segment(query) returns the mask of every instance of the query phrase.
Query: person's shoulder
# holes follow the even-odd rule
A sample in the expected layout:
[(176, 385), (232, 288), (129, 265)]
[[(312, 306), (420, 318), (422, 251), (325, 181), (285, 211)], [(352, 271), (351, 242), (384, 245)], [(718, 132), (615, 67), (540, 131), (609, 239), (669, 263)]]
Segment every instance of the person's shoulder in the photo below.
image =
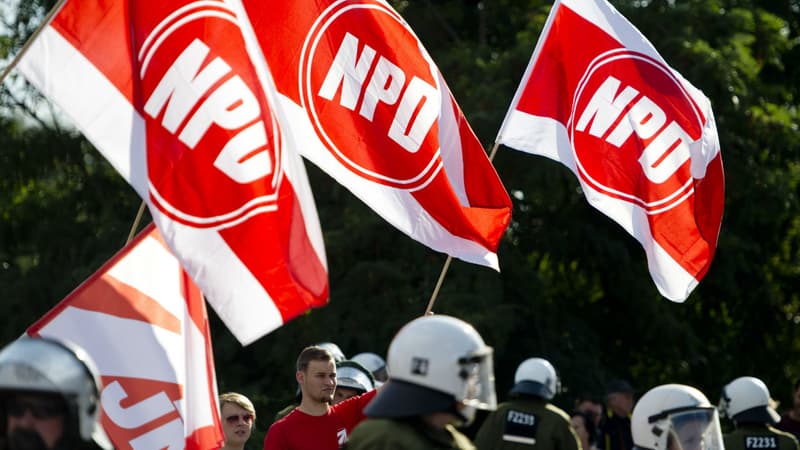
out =
[(548, 402), (540, 397), (534, 396), (518, 396), (520, 397), (515, 397), (507, 401), (508, 409), (520, 410), (525, 412), (534, 413), (539, 413), (548, 410), (549, 401)]
[(452, 437), (452, 447), (456, 449), (463, 450), (474, 450), (477, 448), (474, 444), (469, 438), (451, 425), (449, 425), (445, 428), (447, 428)]
[(305, 415), (295, 407), (290, 411), (282, 417), (274, 422), (272, 424), (269, 428), (270, 430), (274, 428), (279, 429), (289, 425), (289, 424), (302, 418)]
[(415, 438), (416, 434), (412, 427), (402, 421), (396, 421), (391, 419), (381, 418), (367, 418), (354, 428), (349, 438), (345, 448), (348, 450), (371, 449), (391, 449), (420, 448), (414, 446), (418, 444)]
[(796, 437), (791, 433), (781, 430), (774, 428), (776, 427), (768, 426), (768, 429), (774, 434), (781, 437), (783, 439), (794, 442), (797, 446), (798, 442), (798, 441)]
[(497, 404), (496, 409), (492, 411), (493, 414), (497, 414), (496, 413), (505, 411), (513, 407), (513, 403), (509, 401), (508, 401)]
[(358, 431), (359, 433), (382, 432), (386, 430), (392, 430), (406, 427), (404, 422), (394, 420), (386, 418), (367, 418), (358, 425), (353, 431), (354, 435)]
[(545, 409), (555, 417), (562, 419), (568, 423), (571, 423), (570, 416), (562, 409), (550, 403), (545, 404)]
[(293, 403), (293, 404), (288, 405), (276, 413), (273, 420), (273, 423), (276, 422), (285, 417), (295, 409), (298, 405)]

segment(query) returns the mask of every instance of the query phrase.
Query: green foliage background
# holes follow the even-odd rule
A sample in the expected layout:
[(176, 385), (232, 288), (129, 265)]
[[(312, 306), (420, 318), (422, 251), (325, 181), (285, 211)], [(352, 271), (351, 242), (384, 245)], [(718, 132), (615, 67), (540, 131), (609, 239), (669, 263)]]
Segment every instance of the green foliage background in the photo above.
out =
[[(618, 0), (611, 2), (651, 40), (665, 59), (713, 100), (726, 174), (726, 208), (715, 261), (706, 277), (684, 305), (661, 299), (647, 272), (643, 250), (623, 230), (588, 205), (569, 169), (548, 160), (501, 147), (494, 164), (514, 201), (513, 220), (499, 250), (501, 273), (454, 260), (433, 310), (470, 320), (496, 352), (497, 387), (501, 396), (509, 388), (515, 367), (525, 357), (544, 356), (558, 368), (567, 392), (556, 400), (566, 408), (577, 393), (601, 394), (605, 381), (617, 377), (629, 378), (641, 392), (666, 381), (697, 385), (715, 402), (722, 385), (740, 375), (753, 375), (766, 381), (774, 397), (788, 405), (791, 382), (800, 376), (800, 209), (800, 138), (797, 106), (800, 84), (800, 2), (796, 0)], [(14, 74), (0, 93), (0, 286), (2, 290), (0, 339), (8, 343), (88, 276), (124, 244), (140, 202), (133, 191), (83, 138), (60, 119), (48, 119), (46, 104)], [(423, 313), (445, 259), (394, 230), (325, 174), (308, 164), (326, 243), (331, 285), (330, 304), (295, 320), (249, 346), (241, 347), (210, 311), (219, 389), (243, 392), (257, 402), (259, 433), (249, 444), (256, 449), (274, 414), (294, 396), (293, 361), (303, 345), (334, 340), (349, 355), (368, 350), (384, 354), (392, 335), (405, 322)], [(491, 146), (552, 3), (540, 0), (392, 1), (433, 56), (481, 141)], [(22, 0), (17, 7), (2, 11), (5, 27), (0, 27), (0, 59), (16, 53), (53, 2)]]

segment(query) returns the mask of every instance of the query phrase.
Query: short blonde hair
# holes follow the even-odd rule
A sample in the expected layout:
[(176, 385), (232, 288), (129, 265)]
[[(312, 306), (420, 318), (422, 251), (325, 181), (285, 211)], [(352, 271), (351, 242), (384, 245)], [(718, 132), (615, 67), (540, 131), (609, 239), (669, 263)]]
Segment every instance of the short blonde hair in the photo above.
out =
[(220, 405), (220, 409), (226, 403), (231, 403), (236, 405), (242, 408), (253, 415), (254, 420), (256, 416), (256, 412), (252, 402), (245, 396), (239, 393), (233, 392), (228, 392), (220, 395), (219, 399)]

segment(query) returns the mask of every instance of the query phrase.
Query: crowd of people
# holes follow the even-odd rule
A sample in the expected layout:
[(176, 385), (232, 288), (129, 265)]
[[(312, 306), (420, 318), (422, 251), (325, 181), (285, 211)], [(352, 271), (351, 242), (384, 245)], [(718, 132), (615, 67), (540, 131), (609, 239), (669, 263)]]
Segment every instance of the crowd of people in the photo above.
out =
[[(492, 371), (492, 352), (472, 326), (454, 317), (428, 316), (411, 321), (397, 333), (390, 346), (386, 361), (374, 353), (351, 362), (334, 343), (321, 343), (303, 350), (297, 364), (298, 405), (290, 405), (267, 430), (263, 449), (388, 449), (607, 450), (800, 450), (800, 381), (795, 386), (794, 405), (781, 417), (776, 412), (767, 386), (755, 377), (739, 377), (724, 387), (718, 405), (713, 405), (701, 391), (688, 385), (666, 384), (639, 394), (627, 380), (618, 379), (607, 382), (604, 398), (577, 397), (569, 413), (551, 403), (561, 391), (557, 369), (546, 359), (533, 357), (519, 363), (513, 385), (504, 402), (497, 404)], [(318, 354), (322, 368), (309, 371), (299, 360), (310, 349), (326, 350)], [(305, 379), (315, 375), (326, 381), (313, 389)], [(304, 408), (305, 398), (314, 395), (316, 409)], [(293, 426), (301, 419), (305, 426)], [(345, 393), (335, 394), (342, 387)]]
[[(393, 338), (385, 360), (376, 353), (362, 353), (348, 359), (335, 343), (325, 342), (302, 348), (295, 365), (297, 401), (277, 413), (264, 438), (263, 450), (392, 450), (396, 449), (585, 450), (800, 450), (800, 380), (794, 386), (793, 405), (780, 417), (764, 381), (750, 376), (737, 377), (723, 387), (718, 404), (712, 404), (704, 393), (694, 387), (681, 384), (659, 385), (640, 395), (625, 379), (608, 382), (604, 399), (577, 398), (569, 414), (551, 402), (561, 391), (557, 369), (546, 359), (533, 357), (520, 362), (506, 400), (498, 405), (494, 384), (493, 351), (470, 324), (452, 316), (428, 315), (409, 322)], [(82, 350), (67, 343), (41, 338), (22, 337), (0, 350), (0, 416), (6, 424), (0, 428), (0, 450), (109, 450), (113, 448), (98, 421), (100, 383), (91, 361)], [(256, 410), (251, 400), (241, 393), (227, 392), (218, 397), (225, 450), (244, 450), (255, 427)]]

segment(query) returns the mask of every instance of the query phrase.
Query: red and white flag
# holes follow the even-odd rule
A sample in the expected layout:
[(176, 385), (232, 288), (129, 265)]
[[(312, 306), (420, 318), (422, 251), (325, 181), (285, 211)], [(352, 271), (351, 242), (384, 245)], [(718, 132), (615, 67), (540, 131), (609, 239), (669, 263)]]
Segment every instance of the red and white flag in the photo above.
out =
[(28, 334), (54, 338), (73, 342), (84, 349), (96, 365), (103, 384), (100, 394), (101, 424), (117, 450), (179, 448), (202, 450), (218, 448), (224, 439), (219, 416), (214, 364), (205, 305), (201, 294), (164, 243), (154, 226), (150, 225), (80, 286), (28, 329)]
[(528, 67), (497, 138), (497, 142), (516, 149), (545, 156), (563, 163), (576, 174), (589, 203), (613, 219), (638, 240), (646, 251), (650, 273), (661, 294), (672, 301), (684, 301), (707, 272), (715, 251), (723, 211), (724, 181), (719, 142), (711, 106), (704, 94), (667, 65), (649, 41), (605, 0), (563, 0), (555, 2)]
[(152, 2), (125, 0), (68, 0), (30, 47), (19, 66), (26, 78), (70, 115), (83, 133), (142, 196), (164, 238), (231, 332), (246, 345), (311, 307), (325, 305), (328, 297), (327, 266), (318, 218), (302, 161), (294, 149), (290, 137), (281, 133), (270, 73), (236, 1), (220, 0)]
[(506, 191), (433, 61), (407, 23), (383, 0), (244, 0), (243, 4), (268, 64), (282, 69), (273, 73), (284, 113), (289, 117), (290, 129), (301, 153), (343, 185), (399, 230), (433, 249), (466, 261), (497, 268), (496, 249), (510, 219), (511, 203)]

